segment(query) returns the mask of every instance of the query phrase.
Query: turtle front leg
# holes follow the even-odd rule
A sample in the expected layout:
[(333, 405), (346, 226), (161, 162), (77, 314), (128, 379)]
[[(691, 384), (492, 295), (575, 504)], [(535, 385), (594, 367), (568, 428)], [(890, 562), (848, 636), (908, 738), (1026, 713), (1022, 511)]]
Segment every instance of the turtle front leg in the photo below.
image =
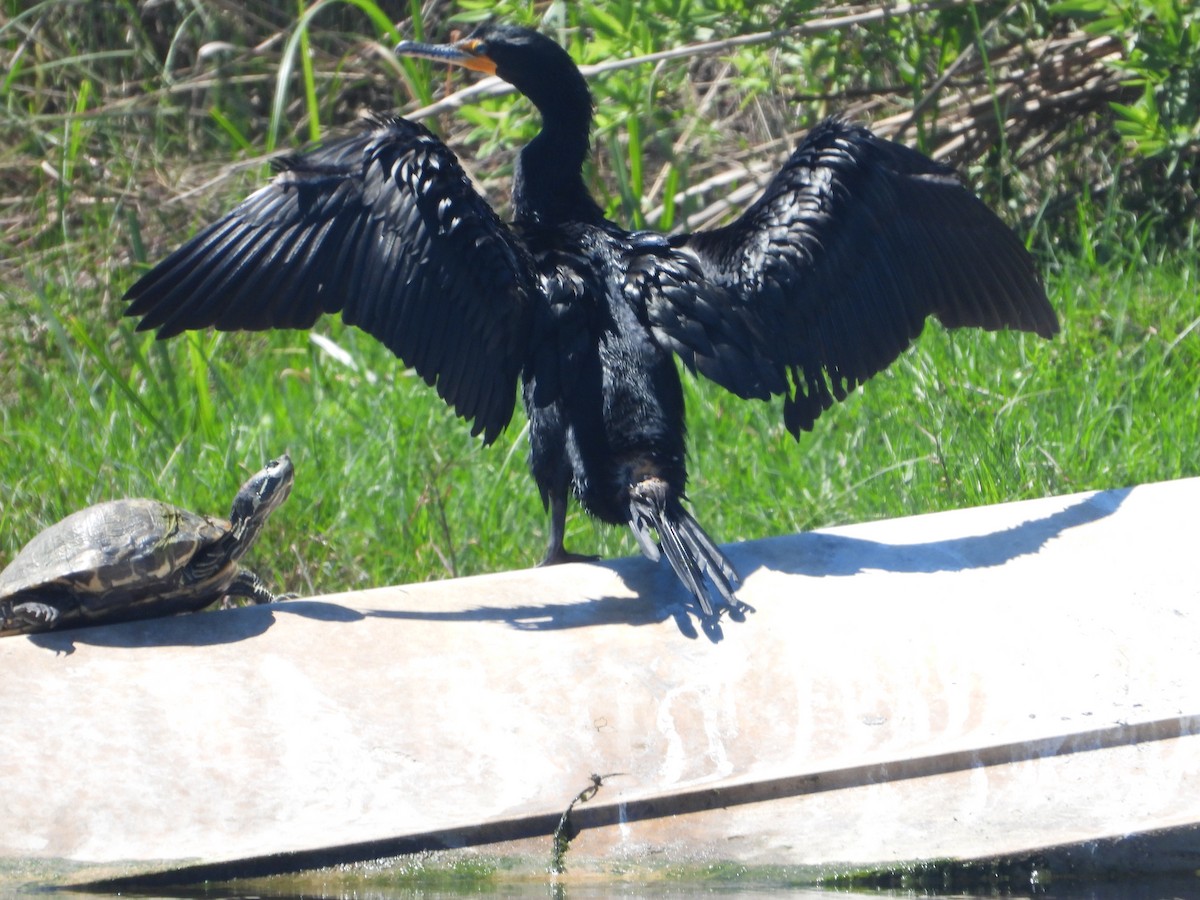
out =
[(0, 605), (0, 631), (14, 630), (20, 632), (33, 632), (49, 630), (54, 627), (60, 616), (60, 611), (51, 605), (36, 601), (23, 601), (15, 604), (7, 601)]
[(241, 568), (234, 580), (224, 591), (227, 599), (234, 596), (244, 597), (256, 604), (264, 604), (294, 598), (297, 594), (274, 594), (258, 576), (252, 572)]

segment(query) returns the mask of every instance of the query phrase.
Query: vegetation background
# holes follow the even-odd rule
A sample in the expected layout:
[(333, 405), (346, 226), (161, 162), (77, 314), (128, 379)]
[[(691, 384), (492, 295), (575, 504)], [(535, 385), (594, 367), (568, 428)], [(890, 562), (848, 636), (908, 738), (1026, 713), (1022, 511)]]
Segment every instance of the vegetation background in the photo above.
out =
[[(541, 556), (547, 523), (526, 470), (521, 414), (493, 448), (483, 448), (424, 384), (372, 339), (329, 318), (310, 333), (190, 334), (161, 344), (123, 320), (121, 295), (140, 273), (267, 178), (269, 157), (353, 122), (364, 110), (416, 112), (442, 134), (503, 212), (515, 149), (539, 127), (527, 101), (471, 86), (475, 77), (396, 60), (387, 49), (399, 37), (439, 38), (487, 15), (541, 27), (560, 38), (588, 71), (596, 98), (595, 158), (587, 177), (615, 220), (671, 230), (719, 222), (745, 203), (807, 128), (825, 114), (844, 113), (951, 162), (1030, 243), (1064, 328), (1053, 343), (1011, 334), (948, 333), (931, 322), (919, 344), (795, 443), (784, 432), (778, 404), (747, 403), (688, 377), (692, 494), (699, 519), (723, 542), (833, 524), (1200, 474), (1200, 306), (1197, 302), (1197, 148), (1200, 137), (1200, 12), (1172, 0), (1070, 0), (1064, 3), (933, 0), (916, 8), (741, 0), (604, 0), (596, 2), (297, 0), (0, 0), (0, 566), (41, 528), (84, 505), (119, 496), (156, 496), (199, 511), (223, 513), (246, 474), (286, 448), (297, 464), (298, 485), (250, 556), (255, 569), (285, 590), (327, 592), (532, 565)], [(568, 544), (608, 555), (635, 552), (630, 537), (573, 515)]]

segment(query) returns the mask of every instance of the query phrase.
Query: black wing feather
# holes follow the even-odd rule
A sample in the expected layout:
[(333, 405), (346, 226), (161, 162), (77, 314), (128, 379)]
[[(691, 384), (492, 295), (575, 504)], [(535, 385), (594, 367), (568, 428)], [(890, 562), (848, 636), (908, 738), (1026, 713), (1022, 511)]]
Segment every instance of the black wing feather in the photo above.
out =
[(409, 365), (490, 443), (511, 419), (518, 379), (525, 362), (537, 292), (534, 264), (525, 247), (475, 191), (451, 152), (421, 125), (397, 118), (375, 119), (365, 129), (306, 154), (283, 159), (273, 180), (171, 254), (127, 291), (128, 315), (141, 317), (138, 330), (156, 329), (162, 339), (189, 329), (252, 330), (311, 327), (320, 315), (340, 311), (345, 321), (375, 336)]
[(658, 292), (646, 308), (657, 337), (694, 369), (744, 398), (785, 394), (785, 423), (794, 434), (810, 429), (820, 413), (889, 364), (918, 336), (931, 313), (947, 327), (1013, 328), (1051, 337), (1059, 327), (1030, 256), (1016, 235), (959, 182), (953, 171), (906, 147), (878, 138), (866, 129), (833, 118), (814, 128), (747, 213), (727, 227), (671, 238), (677, 251), (694, 257), (709, 283), (688, 293)]

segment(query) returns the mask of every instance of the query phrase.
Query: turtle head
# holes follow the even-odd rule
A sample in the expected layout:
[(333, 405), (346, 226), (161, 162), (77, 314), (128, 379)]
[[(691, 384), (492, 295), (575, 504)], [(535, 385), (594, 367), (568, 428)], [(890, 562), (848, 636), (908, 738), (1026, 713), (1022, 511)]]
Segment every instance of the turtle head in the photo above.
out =
[(284, 454), (268, 463), (245, 482), (234, 499), (230, 516), (232, 530), (243, 550), (248, 548), (268, 517), (289, 495), (294, 479), (294, 467), (289, 457)]

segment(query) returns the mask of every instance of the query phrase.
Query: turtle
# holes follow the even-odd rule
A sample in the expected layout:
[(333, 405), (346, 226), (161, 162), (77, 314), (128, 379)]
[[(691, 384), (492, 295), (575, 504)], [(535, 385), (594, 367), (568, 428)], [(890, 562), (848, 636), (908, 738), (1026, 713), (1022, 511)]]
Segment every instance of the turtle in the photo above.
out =
[(60, 628), (155, 617), (198, 610), (223, 597), (240, 596), (259, 604), (279, 600), (254, 573), (240, 567), (239, 561), (253, 543), (270, 514), (287, 498), (293, 483), (295, 468), (286, 454), (270, 461), (242, 485), (233, 502), (229, 520), (201, 515), (152, 499), (122, 499), (100, 503), (75, 512), (35, 536), (0, 574), (0, 635), (41, 632)]

